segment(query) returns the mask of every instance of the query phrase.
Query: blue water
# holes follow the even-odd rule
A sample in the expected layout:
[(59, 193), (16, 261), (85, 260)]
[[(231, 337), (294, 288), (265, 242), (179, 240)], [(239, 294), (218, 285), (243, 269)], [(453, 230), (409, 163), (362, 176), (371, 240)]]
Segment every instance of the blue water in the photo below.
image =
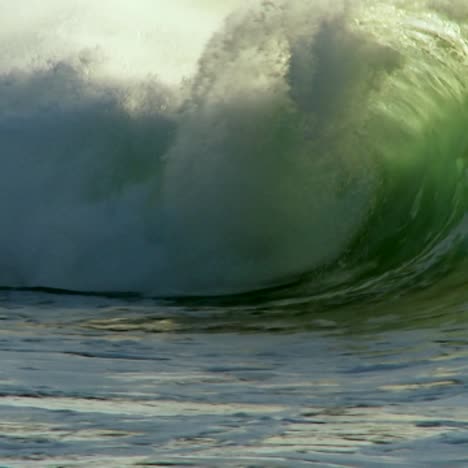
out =
[(445, 466), (463, 466), (467, 463), (468, 421), (467, 407), (468, 349), (466, 338), (468, 303), (460, 303), (449, 311), (432, 310), (428, 301), (426, 311), (415, 310), (411, 299), (381, 306), (377, 317), (374, 310), (343, 311), (331, 315), (310, 311), (311, 306), (264, 305), (246, 306), (179, 305), (154, 301), (57, 296), (44, 293), (7, 293), (1, 295), (2, 330), (0, 340), (2, 366), (0, 374), (0, 458), (4, 466), (234, 466)]

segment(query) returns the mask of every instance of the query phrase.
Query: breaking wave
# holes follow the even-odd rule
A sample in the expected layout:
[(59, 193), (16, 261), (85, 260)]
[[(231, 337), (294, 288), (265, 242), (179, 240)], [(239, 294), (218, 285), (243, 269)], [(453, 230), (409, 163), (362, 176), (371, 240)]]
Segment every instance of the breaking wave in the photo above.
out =
[(193, 76), (177, 84), (160, 80), (157, 69), (146, 77), (96, 76), (104, 58), (88, 50), (57, 58), (55, 54), (12, 66), (6, 48), (0, 48), (0, 211), (0, 285), (6, 287), (45, 287), (79, 291), (132, 292), (161, 296), (231, 294), (295, 283), (289, 294), (375, 295), (431, 283), (452, 270), (466, 271), (468, 184), (468, 9), (464, 0), (364, 1), (269, 1), (232, 13), (206, 45)]

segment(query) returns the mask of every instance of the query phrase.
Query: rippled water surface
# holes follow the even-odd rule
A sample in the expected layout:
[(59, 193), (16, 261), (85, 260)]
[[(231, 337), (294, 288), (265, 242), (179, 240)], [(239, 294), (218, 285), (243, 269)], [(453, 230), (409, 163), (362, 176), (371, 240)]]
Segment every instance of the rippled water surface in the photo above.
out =
[(0, 460), (4, 466), (310, 466), (376, 466), (380, 465), (443, 466), (465, 466), (468, 461), (468, 303), (462, 299), (466, 286), (453, 289), (451, 306), (431, 308), (431, 290), (375, 307), (348, 307), (325, 314), (311, 304), (293, 305), (286, 303), (248, 305), (178, 304), (131, 298), (102, 298), (7, 291), (1, 292), (0, 377)]

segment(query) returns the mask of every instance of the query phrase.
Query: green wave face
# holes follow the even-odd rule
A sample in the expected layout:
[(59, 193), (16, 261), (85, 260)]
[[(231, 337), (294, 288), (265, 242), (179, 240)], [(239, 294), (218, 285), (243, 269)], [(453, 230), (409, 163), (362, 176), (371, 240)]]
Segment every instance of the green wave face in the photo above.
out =
[(410, 2), (380, 5), (372, 12), (365, 3), (365, 20), (379, 41), (400, 54), (400, 67), (388, 74), (379, 90), (370, 93), (368, 100), (369, 118), (364, 128), (366, 144), (372, 149), (379, 172), (379, 194), (371, 216), (345, 262), (349, 268), (359, 265), (361, 269), (355, 290), (380, 294), (387, 291), (427, 284), (457, 268), (465, 275), (468, 195), (467, 188), (468, 137), (467, 10), (465, 2)]

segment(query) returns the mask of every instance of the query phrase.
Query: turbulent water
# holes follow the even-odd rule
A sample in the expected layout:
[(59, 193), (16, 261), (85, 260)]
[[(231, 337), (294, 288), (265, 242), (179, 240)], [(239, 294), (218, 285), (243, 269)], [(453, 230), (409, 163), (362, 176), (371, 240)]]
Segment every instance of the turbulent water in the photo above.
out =
[(0, 0), (0, 319), (3, 325), (0, 337), (0, 459), (10, 466), (25, 466), (26, 462), (116, 464), (172, 464), (256, 466), (326, 464), (460, 464), (468, 463), (466, 402), (468, 305), (468, 5), (465, 0), (391, 0), (153, 1), (73, 2), (19, 0), (13, 10), (8, 0)]

